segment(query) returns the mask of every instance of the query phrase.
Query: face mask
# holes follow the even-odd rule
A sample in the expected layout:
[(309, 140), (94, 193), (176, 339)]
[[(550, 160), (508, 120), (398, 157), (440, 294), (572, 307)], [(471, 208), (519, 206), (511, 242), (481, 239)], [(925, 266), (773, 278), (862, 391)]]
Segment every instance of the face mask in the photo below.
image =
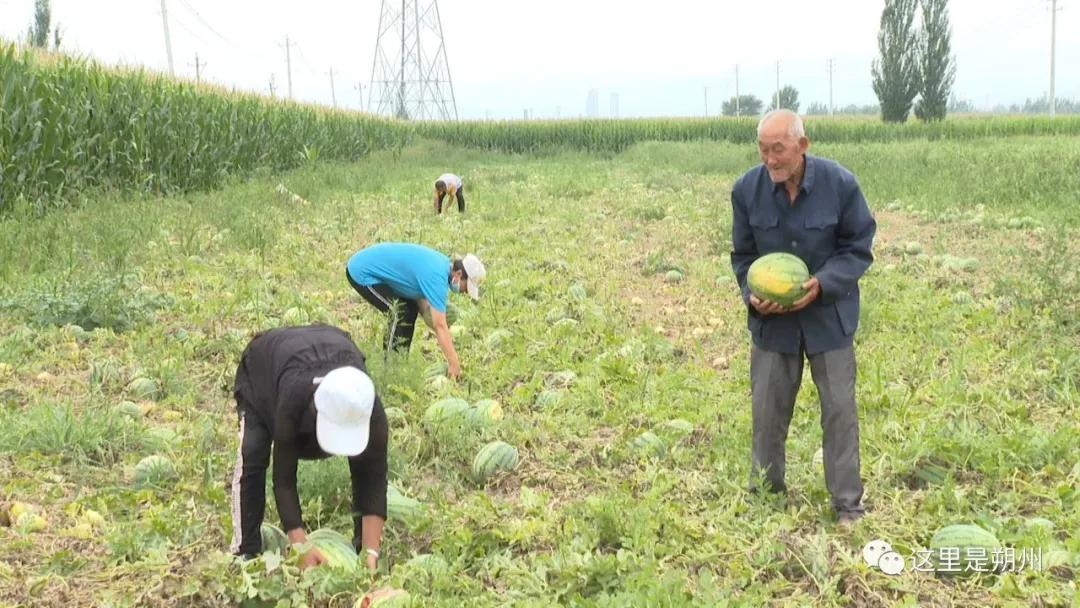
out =
[(452, 292), (456, 293), (460, 293), (460, 288), (459, 283), (455, 281), (451, 281), (450, 284), (450, 288)]

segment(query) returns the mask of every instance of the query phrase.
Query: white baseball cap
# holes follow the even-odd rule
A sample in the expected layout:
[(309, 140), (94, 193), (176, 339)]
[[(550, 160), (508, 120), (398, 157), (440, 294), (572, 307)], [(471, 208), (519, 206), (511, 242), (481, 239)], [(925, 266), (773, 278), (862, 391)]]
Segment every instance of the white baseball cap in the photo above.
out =
[(484, 266), (477, 256), (468, 253), (462, 260), (462, 265), (468, 278), (467, 283), (467, 292), (474, 300), (478, 300), (480, 296), (479, 287), (479, 283), (486, 277), (486, 271)]
[(370, 420), (374, 406), (375, 392), (373, 383), (369, 376), (356, 367), (348, 366), (334, 369), (323, 377), (313, 379), (318, 386), (314, 394), (314, 404), (317, 412), (316, 421), (316, 436), (321, 449), (332, 455), (356, 456), (365, 450), (369, 439)]

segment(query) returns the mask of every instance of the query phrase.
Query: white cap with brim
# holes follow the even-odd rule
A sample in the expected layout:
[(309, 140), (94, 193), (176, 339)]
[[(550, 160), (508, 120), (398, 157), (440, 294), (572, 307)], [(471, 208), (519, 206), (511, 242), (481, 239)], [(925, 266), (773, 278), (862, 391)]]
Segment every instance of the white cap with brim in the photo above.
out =
[(314, 402), (317, 413), (316, 422), (316, 436), (321, 449), (332, 455), (355, 456), (366, 450), (369, 438), (370, 421), (374, 405), (375, 391), (373, 383), (369, 376), (356, 367), (347, 366), (334, 369), (323, 377), (313, 380), (318, 386), (314, 394)]
[(462, 260), (462, 264), (465, 272), (468, 278), (467, 285), (467, 293), (475, 300), (479, 300), (480, 295), (479, 284), (486, 276), (486, 271), (484, 266), (477, 256), (468, 253)]

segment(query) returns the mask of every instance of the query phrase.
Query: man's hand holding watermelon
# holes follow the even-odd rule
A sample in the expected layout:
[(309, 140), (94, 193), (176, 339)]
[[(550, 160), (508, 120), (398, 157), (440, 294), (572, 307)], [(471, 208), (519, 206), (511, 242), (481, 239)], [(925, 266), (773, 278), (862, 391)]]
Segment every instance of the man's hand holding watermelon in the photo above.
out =
[(802, 289), (806, 291), (806, 294), (797, 300), (789, 307), (785, 307), (775, 302), (759, 299), (756, 295), (750, 294), (750, 303), (759, 314), (763, 315), (791, 313), (800, 311), (811, 303), (821, 295), (821, 288), (817, 278), (812, 276), (802, 284)]

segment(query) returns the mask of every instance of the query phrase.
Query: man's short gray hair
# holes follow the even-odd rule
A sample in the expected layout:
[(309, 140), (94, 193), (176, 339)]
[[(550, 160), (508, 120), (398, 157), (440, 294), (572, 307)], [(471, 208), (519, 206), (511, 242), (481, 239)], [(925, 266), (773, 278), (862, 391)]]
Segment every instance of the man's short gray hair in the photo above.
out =
[(775, 116), (786, 116), (790, 117), (788, 125), (787, 135), (795, 139), (799, 139), (805, 137), (805, 131), (803, 123), (800, 116), (796, 113), (788, 109), (776, 109), (768, 112), (762, 117), (758, 124), (757, 130), (758, 136), (760, 139), (765, 123)]

